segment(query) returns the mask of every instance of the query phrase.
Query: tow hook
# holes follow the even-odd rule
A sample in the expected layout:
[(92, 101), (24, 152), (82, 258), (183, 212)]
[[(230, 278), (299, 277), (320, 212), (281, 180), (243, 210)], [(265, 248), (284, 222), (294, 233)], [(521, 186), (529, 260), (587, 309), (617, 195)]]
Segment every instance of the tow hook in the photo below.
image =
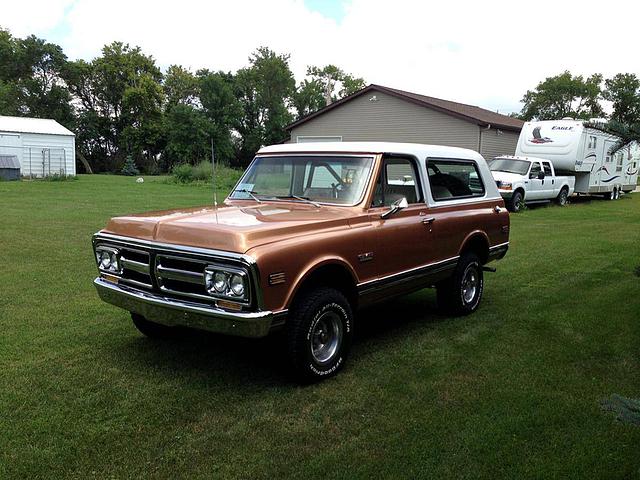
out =
[(487, 266), (483, 266), (482, 269), (483, 271), (487, 272), (491, 272), (495, 273), (496, 272), (496, 268)]

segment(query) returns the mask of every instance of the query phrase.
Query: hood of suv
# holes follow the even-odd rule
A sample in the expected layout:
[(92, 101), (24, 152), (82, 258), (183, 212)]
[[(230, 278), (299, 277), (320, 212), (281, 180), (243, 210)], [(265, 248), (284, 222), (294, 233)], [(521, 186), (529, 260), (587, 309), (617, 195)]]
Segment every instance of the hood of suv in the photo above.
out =
[(215, 211), (212, 207), (205, 207), (163, 211), (117, 217), (112, 218), (102, 232), (158, 242), (243, 253), (256, 246), (325, 229), (349, 228), (347, 219), (354, 214), (349, 207), (322, 206), (318, 208), (309, 204), (294, 202), (272, 202), (256, 203), (243, 201), (224, 204)]

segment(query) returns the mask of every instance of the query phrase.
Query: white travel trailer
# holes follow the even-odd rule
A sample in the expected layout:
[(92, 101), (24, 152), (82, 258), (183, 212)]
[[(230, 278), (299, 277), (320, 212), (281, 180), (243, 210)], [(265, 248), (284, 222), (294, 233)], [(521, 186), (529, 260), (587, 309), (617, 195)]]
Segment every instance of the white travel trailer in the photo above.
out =
[[(541, 121), (525, 123), (520, 134), (516, 149), (516, 156), (544, 158), (551, 161), (556, 171), (575, 176), (575, 192), (583, 194), (602, 194), (611, 199), (619, 198), (620, 192), (630, 193), (636, 188), (638, 177), (638, 169), (640, 161), (640, 149), (637, 144), (624, 148), (613, 154), (610, 149), (615, 145), (617, 138), (596, 129), (585, 127), (583, 121), (565, 118), (557, 121)], [(590, 121), (597, 122), (598, 118)]]

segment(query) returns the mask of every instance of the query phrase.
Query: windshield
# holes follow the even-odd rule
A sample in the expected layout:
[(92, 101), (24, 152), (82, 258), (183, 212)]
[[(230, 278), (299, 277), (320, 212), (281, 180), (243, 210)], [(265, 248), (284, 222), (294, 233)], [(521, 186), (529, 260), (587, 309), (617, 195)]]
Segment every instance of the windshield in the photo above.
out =
[(332, 204), (353, 205), (359, 202), (363, 194), (371, 170), (373, 158), (369, 157), (353, 156), (316, 156), (308, 155), (302, 156), (286, 155), (288, 156), (257, 157), (243, 176), (229, 198), (234, 199), (285, 199), (293, 201), (307, 201)]
[(489, 162), (489, 164), (491, 171), (500, 171), (517, 174), (525, 175), (529, 169), (530, 161), (511, 159), (499, 158), (495, 158)]

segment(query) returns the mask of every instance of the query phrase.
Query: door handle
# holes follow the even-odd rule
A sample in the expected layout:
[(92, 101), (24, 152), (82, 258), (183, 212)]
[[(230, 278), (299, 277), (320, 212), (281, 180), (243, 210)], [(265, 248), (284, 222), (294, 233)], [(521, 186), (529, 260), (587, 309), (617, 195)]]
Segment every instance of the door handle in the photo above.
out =
[(430, 218), (426, 218), (422, 219), (422, 223), (426, 225), (430, 225), (435, 221), (435, 217), (428, 217)]

